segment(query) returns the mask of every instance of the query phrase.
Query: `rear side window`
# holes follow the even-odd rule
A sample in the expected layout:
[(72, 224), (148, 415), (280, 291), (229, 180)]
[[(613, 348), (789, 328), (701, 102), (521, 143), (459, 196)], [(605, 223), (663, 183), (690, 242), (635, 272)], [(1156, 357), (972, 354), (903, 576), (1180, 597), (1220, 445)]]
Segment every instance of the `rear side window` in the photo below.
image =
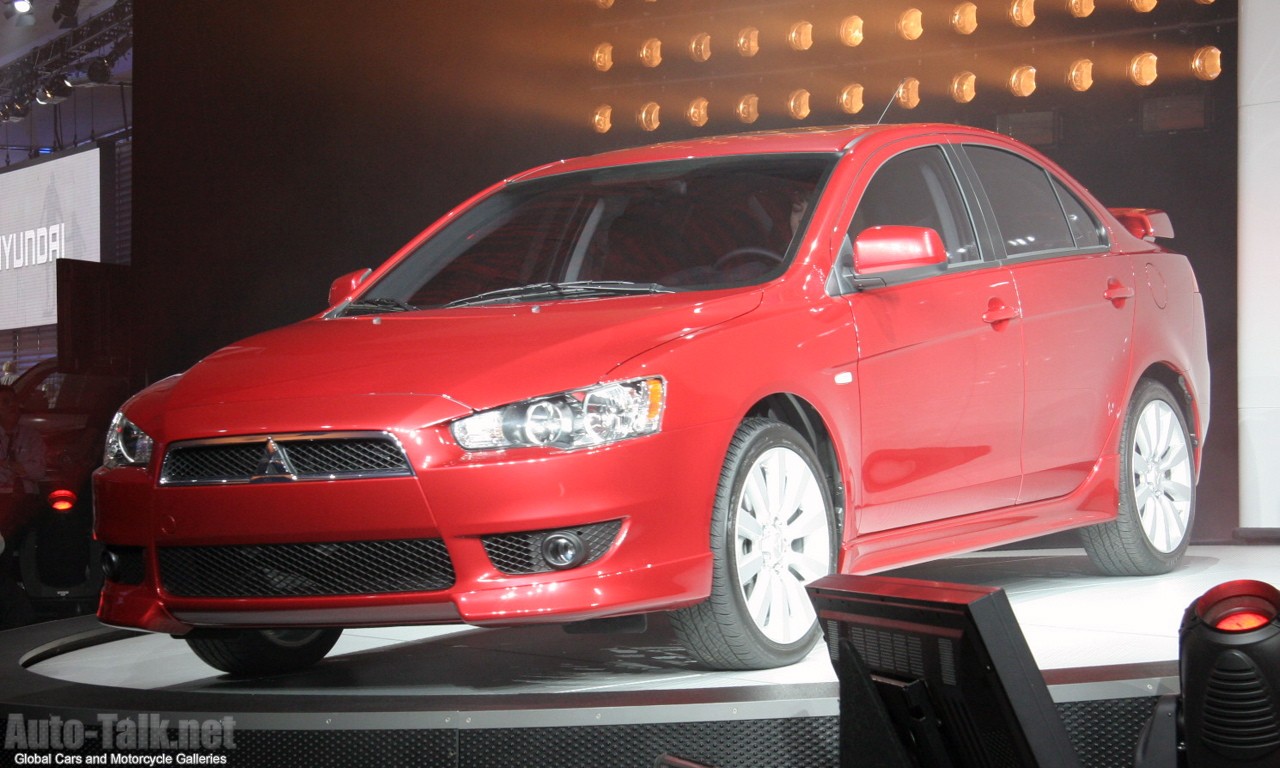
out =
[(1086, 207), (1041, 167), (1015, 154), (994, 148), (969, 145), (966, 150), (991, 204), (1006, 252), (1010, 256), (1095, 246), (1102, 242), (1098, 225)]

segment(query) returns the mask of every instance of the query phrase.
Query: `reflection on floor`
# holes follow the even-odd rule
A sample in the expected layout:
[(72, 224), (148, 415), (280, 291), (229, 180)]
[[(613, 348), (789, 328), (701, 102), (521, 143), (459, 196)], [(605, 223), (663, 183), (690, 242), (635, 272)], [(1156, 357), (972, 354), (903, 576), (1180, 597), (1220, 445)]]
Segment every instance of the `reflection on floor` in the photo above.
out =
[[(286, 685), (291, 694), (391, 695), (395, 694), (442, 695), (679, 690), (835, 681), (822, 645), (802, 663), (780, 670), (738, 673), (703, 671), (681, 650), (664, 620), (656, 619), (644, 635), (567, 635), (555, 627), (484, 629), (460, 627), (406, 627), (348, 630), (328, 659), (310, 671), (280, 679), (230, 680), (202, 663), (182, 643), (161, 635), (141, 636), (71, 652), (36, 664), (29, 670), (47, 677), (113, 687), (245, 693), (267, 692)], [(895, 571), (895, 576), (998, 586), (1006, 589), (1039, 667), (1043, 670), (1176, 660), (1178, 624), (1187, 605), (1217, 583), (1246, 577), (1280, 585), (1280, 546), (1203, 546), (1192, 548), (1178, 571), (1161, 577), (1121, 578), (1098, 576), (1080, 550), (1038, 550), (977, 553)]]

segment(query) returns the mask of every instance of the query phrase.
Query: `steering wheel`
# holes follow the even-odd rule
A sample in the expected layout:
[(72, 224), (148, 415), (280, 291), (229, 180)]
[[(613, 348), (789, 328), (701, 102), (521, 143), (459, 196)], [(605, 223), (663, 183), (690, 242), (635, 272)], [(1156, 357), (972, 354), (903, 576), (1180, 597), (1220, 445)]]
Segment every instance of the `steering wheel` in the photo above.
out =
[(719, 257), (714, 263), (714, 268), (720, 270), (726, 265), (736, 260), (746, 258), (755, 258), (766, 261), (770, 261), (780, 264), (783, 260), (783, 255), (765, 247), (748, 245), (733, 249)]

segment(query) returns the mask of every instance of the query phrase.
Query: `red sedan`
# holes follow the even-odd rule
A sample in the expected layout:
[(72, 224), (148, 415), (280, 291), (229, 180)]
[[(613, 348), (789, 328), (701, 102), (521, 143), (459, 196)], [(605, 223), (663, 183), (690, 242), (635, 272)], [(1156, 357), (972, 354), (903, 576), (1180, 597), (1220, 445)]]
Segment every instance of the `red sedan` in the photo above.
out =
[(764, 133), (667, 144), (554, 163), (501, 182), (443, 217), (382, 266), (337, 280), (325, 314), (234, 344), (132, 398), (116, 417), (94, 488), (107, 579), (98, 616), (106, 623), (180, 635), (213, 666), (239, 675), (306, 666), (325, 656), (343, 627), (453, 622), (492, 626), (547, 622), (602, 627), (667, 610), (683, 643), (710, 667), (771, 667), (800, 659), (820, 637), (804, 584), (831, 571), (867, 572), (1074, 528), (1102, 572), (1152, 575), (1175, 567), (1187, 546), (1208, 412), (1209, 376), (1201, 295), (1186, 258), (1155, 243), (1173, 235), (1167, 214), (1151, 209), (1107, 209), (1047, 158), (999, 134), (947, 125), (884, 126)]

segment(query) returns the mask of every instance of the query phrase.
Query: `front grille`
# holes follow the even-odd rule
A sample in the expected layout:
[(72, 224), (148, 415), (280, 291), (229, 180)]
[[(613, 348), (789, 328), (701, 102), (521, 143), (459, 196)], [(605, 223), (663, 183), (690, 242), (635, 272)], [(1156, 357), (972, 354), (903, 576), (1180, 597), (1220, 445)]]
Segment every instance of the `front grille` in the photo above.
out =
[(412, 475), (412, 468), (399, 442), (387, 433), (352, 432), (354, 433), (298, 434), (208, 439), (175, 443), (167, 452), (161, 471), (160, 484), (177, 485), (223, 484), (287, 480), (329, 480)]
[(447, 549), (440, 539), (412, 539), (322, 543), (158, 548), (160, 575), (165, 590), (175, 596), (227, 598), (258, 597), (293, 597), (374, 594), (442, 590), (454, 585), (455, 575)]
[(582, 565), (596, 561), (606, 553), (620, 530), (621, 521), (607, 522), (576, 527), (495, 535), (482, 537), (482, 542), (491, 561), (498, 570), (509, 575), (523, 575), (553, 571), (542, 556), (542, 544), (548, 535), (562, 531), (574, 533), (580, 537), (587, 549), (588, 554)]

